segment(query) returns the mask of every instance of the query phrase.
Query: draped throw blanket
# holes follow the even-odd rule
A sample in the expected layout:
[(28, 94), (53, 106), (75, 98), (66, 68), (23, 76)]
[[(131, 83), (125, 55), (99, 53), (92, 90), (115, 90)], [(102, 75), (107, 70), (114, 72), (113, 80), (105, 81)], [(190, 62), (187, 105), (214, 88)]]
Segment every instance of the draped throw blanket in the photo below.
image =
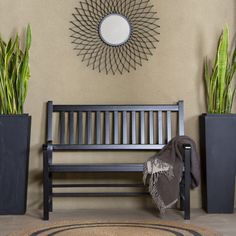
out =
[(182, 177), (183, 167), (183, 154), (184, 150), (183, 148), (183, 144), (190, 144), (192, 149), (191, 158), (191, 188), (194, 188), (198, 186), (200, 181), (200, 172), (199, 155), (197, 151), (195, 142), (187, 136), (176, 136), (158, 153), (148, 159), (144, 165), (143, 180), (145, 185), (149, 184), (149, 191), (155, 204), (160, 211), (162, 215), (165, 211), (165, 209), (170, 207), (175, 204), (178, 200), (179, 192), (179, 185), (181, 181)]

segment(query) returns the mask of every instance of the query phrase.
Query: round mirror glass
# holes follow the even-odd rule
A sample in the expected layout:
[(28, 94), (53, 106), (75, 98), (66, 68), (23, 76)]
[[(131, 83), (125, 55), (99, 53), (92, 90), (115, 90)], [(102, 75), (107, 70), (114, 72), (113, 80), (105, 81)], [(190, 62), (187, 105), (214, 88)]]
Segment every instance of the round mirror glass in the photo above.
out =
[(99, 33), (102, 40), (107, 44), (113, 46), (117, 46), (121, 45), (125, 43), (129, 40), (131, 33), (131, 27), (129, 22), (126, 17), (120, 14), (116, 14), (112, 13), (114, 14), (110, 14), (105, 17), (104, 17), (99, 26)]

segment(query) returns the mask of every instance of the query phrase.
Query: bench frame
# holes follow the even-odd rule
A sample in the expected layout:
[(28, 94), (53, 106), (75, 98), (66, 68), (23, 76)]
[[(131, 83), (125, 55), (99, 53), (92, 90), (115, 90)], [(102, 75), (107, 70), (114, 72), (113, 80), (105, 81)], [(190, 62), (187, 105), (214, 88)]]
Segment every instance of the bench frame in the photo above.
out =
[[(132, 164), (126, 163), (120, 164), (116, 163), (110, 164), (53, 164), (53, 152), (80, 151), (96, 151), (147, 150), (161, 150), (171, 138), (171, 112), (177, 112), (178, 120), (178, 135), (184, 135), (184, 112), (183, 101), (179, 101), (177, 104), (171, 105), (54, 105), (51, 100), (47, 104), (47, 125), (46, 142), (43, 146), (43, 191), (44, 195), (43, 204), (43, 220), (49, 220), (49, 214), (53, 209), (53, 197), (115, 196), (135, 196), (149, 194), (146, 192), (96, 192), (91, 193), (81, 192), (53, 192), (53, 188), (80, 187), (143, 187), (143, 184), (53, 184), (53, 173), (77, 173), (86, 172), (90, 173), (121, 172), (143, 172), (143, 164)], [(186, 144), (184, 147), (184, 166), (183, 177), (180, 186), (180, 210), (184, 210), (184, 219), (190, 219), (190, 184), (191, 178), (190, 174), (191, 158), (191, 146)], [(53, 112), (58, 112), (60, 115), (60, 144), (53, 144), (52, 132)], [(167, 140), (163, 143), (162, 128), (162, 112), (167, 112)], [(154, 145), (153, 131), (154, 133), (153, 116), (154, 111), (158, 114), (158, 141)], [(92, 143), (91, 130), (92, 128), (91, 115), (93, 111), (96, 115), (96, 139), (95, 144)], [(140, 141), (137, 140), (135, 131), (136, 119), (136, 112), (140, 113)], [(74, 113), (77, 112), (78, 116), (77, 120), (78, 124), (78, 143), (75, 145), (74, 136)], [(118, 112), (121, 112), (122, 126), (122, 143), (119, 143), (118, 139)], [(130, 112), (131, 126), (131, 145), (127, 140), (127, 112)], [(86, 140), (84, 141), (82, 135), (82, 112), (86, 112)], [(145, 142), (144, 113), (148, 113), (148, 131), (149, 129), (148, 143)], [(65, 143), (65, 113), (68, 112), (69, 143)], [(101, 112), (104, 112), (104, 144), (101, 140), (101, 125), (97, 125), (101, 123)], [(114, 135), (112, 144), (111, 142), (110, 132), (111, 124), (109, 114), (113, 114)]]

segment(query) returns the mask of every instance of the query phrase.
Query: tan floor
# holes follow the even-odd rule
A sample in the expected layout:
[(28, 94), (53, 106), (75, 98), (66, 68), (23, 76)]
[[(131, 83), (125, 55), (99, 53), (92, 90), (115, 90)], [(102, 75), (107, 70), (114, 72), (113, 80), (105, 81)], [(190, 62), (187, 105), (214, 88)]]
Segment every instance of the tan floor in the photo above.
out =
[[(146, 210), (138, 210), (111, 209), (107, 210), (91, 210), (69, 211), (62, 210), (64, 211), (55, 210), (55, 212), (51, 214), (49, 222), (41, 221), (41, 211), (28, 212), (25, 216), (0, 216), (0, 236), (5, 236), (10, 232), (28, 228), (31, 227), (48, 224), (55, 222), (67, 220), (77, 220), (94, 222), (99, 221), (113, 221), (120, 222), (129, 221), (130, 219), (139, 221), (154, 221), (161, 218), (154, 212)], [(162, 219), (167, 220), (176, 220), (182, 223), (192, 223), (192, 224), (205, 226), (216, 230), (221, 233), (225, 236), (236, 236), (236, 213), (232, 214), (207, 214), (201, 210), (197, 209), (192, 209), (191, 221), (184, 221), (180, 212), (173, 210), (168, 210), (166, 214)]]

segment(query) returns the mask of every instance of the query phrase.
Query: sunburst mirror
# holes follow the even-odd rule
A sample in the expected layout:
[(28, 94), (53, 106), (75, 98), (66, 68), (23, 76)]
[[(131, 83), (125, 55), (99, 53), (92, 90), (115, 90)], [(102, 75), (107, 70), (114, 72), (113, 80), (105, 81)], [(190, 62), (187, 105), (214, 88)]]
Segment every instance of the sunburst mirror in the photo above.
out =
[(129, 72), (139, 66), (142, 66), (142, 62), (152, 55), (152, 50), (156, 48), (156, 43), (158, 42), (159, 28), (157, 13), (153, 9), (153, 5), (151, 5), (150, 0), (83, 0), (85, 1), (80, 1), (73, 14), (73, 18), (70, 29), (72, 33), (72, 42), (77, 53), (87, 65), (93, 69), (96, 69), (100, 72), (104, 70), (107, 74), (111, 73), (114, 74), (118, 73)]

